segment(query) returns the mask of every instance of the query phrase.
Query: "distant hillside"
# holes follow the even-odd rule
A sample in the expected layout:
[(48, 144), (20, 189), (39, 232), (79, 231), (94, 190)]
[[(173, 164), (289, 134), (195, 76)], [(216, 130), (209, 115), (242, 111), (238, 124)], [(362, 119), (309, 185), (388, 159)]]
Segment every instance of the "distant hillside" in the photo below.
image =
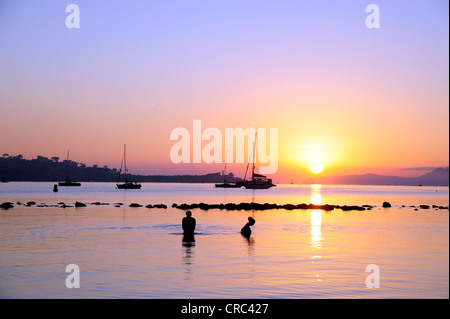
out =
[(415, 186), (419, 185), (428, 186), (449, 186), (449, 167), (445, 168), (437, 168), (430, 172), (421, 176), (409, 178), (407, 177), (387, 176), (374, 174), (356, 175), (347, 175), (339, 176), (321, 177), (311, 178), (304, 181), (305, 184), (317, 184), (362, 185), (377, 185), (400, 186)]
[[(28, 160), (23, 158), (22, 155), (12, 156), (5, 154), (0, 159), (0, 181), (49, 181), (54, 182), (65, 181), (67, 172), (69, 180), (80, 182), (117, 182), (119, 176), (119, 172), (116, 168), (100, 167), (96, 165), (89, 167), (84, 164), (65, 160), (60, 162), (58, 157), (46, 158), (48, 157), (39, 156), (35, 159)], [(203, 175), (175, 175), (171, 176), (159, 175), (127, 175), (128, 179), (138, 182), (166, 182), (189, 183), (218, 183), (223, 182), (223, 176), (219, 173), (212, 173)], [(233, 182), (239, 181), (242, 179), (234, 177), (233, 172), (226, 175), (226, 181)], [(123, 182), (123, 175), (121, 179)]]

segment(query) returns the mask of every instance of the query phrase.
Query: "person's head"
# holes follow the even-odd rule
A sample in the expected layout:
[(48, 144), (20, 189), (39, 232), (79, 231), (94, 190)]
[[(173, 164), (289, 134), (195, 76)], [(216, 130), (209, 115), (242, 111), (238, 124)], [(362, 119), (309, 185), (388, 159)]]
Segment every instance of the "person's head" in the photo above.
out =
[(255, 224), (255, 220), (251, 217), (248, 217), (249, 225), (252, 226)]
[(186, 214), (187, 217), (191, 217), (192, 216), (192, 212), (191, 211), (187, 211)]

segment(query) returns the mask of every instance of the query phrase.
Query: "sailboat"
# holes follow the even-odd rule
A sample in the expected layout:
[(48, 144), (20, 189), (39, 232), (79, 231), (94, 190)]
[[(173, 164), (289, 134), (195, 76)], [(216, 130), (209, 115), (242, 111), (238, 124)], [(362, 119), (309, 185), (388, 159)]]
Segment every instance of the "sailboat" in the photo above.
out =
[[(253, 154), (252, 179), (248, 181), (245, 181), (245, 176), (244, 179), (243, 186), (247, 189), (267, 189), (276, 185), (272, 183), (272, 179), (269, 179), (265, 176), (260, 174), (256, 174), (255, 171), (255, 164), (256, 146), (256, 142), (257, 134), (255, 133), (254, 149)], [(248, 166), (247, 164), (247, 168), (248, 170)], [(247, 170), (246, 173), (247, 175)]]
[[(141, 184), (128, 180), (126, 176), (127, 175), (126, 156), (126, 145), (124, 145), (124, 154), (121, 167), (119, 173), (119, 177), (116, 185), (118, 189), (139, 189), (141, 188)], [(124, 172), (125, 182), (121, 184), (119, 184), (120, 176), (120, 174), (122, 170), (122, 164), (124, 167)]]
[(59, 182), (58, 185), (61, 186), (81, 186), (81, 183), (75, 182), (70, 181), (68, 175), (69, 157), (69, 149), (67, 153), (66, 168), (66, 177), (65, 182)]
[(215, 187), (220, 188), (239, 188), (243, 185), (239, 182), (230, 182), (226, 181), (225, 175), (226, 173), (226, 164), (227, 160), (226, 160), (228, 153), (227, 154), (225, 160), (225, 164), (223, 172), (222, 170), (223, 179), (224, 177), (224, 181), (223, 183), (215, 184)]

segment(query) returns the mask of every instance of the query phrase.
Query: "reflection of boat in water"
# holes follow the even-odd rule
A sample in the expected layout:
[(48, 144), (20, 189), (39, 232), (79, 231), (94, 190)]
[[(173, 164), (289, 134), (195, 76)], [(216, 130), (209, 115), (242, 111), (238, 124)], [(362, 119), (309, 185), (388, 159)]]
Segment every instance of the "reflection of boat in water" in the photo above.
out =
[(58, 186), (81, 186), (81, 183), (70, 181), (68, 173), (69, 159), (69, 149), (67, 153), (66, 168), (66, 177), (65, 182), (60, 182), (59, 181)]
[[(243, 186), (247, 189), (267, 189), (276, 185), (272, 183), (272, 179), (268, 179), (265, 175), (257, 174), (253, 171), (255, 171), (255, 164), (256, 142), (256, 133), (255, 135), (254, 147), (253, 156), (252, 177), (250, 181), (245, 181), (245, 177), (242, 187)], [(247, 168), (248, 170), (248, 165)]]
[[(117, 182), (116, 185), (118, 189), (139, 189), (141, 188), (141, 184), (131, 181), (126, 178), (127, 171), (126, 160), (126, 145), (124, 145), (124, 155), (119, 173), (119, 177)], [(119, 183), (120, 178), (120, 174), (122, 170), (122, 164), (124, 168), (124, 183), (120, 184)]]

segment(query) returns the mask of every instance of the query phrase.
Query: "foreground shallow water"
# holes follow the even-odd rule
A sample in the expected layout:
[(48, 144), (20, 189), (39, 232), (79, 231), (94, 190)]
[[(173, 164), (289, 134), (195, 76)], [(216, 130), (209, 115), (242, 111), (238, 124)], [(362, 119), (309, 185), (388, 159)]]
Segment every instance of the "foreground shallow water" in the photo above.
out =
[[(12, 210), (0, 210), (0, 297), (5, 298), (448, 298), (448, 224), (448, 210), (416, 210), (400, 205), (448, 205), (448, 189), (357, 187), (321, 188), (282, 186), (273, 192), (238, 191), (216, 190), (209, 185), (144, 185), (141, 193), (105, 189), (107, 184), (87, 184), (78, 189), (68, 189), (55, 193), (47, 191), (53, 184), (31, 183), (8, 183), (8, 188), (1, 184), (0, 201), (33, 201), (46, 203), (103, 202), (108, 203), (121, 202), (126, 204), (118, 208), (111, 205), (63, 208), (16, 205)], [(255, 211), (191, 210), (197, 221), (195, 242), (182, 242), (181, 220), (185, 215), (185, 211), (169, 207), (173, 203), (269, 202), (284, 203), (309, 203), (320, 199), (320, 203), (358, 205), (367, 204), (376, 206), (370, 211), (273, 210)], [(65, 284), (68, 264), (77, 264), (80, 269), (80, 289), (68, 289)], [(366, 288), (366, 266), (376, 264), (380, 271), (380, 288)], [(239, 232), (250, 215), (256, 220), (250, 240), (242, 237)], [(131, 208), (126, 205), (133, 202), (169, 205), (168, 209)], [(382, 201), (391, 201), (393, 208), (381, 208)]]

